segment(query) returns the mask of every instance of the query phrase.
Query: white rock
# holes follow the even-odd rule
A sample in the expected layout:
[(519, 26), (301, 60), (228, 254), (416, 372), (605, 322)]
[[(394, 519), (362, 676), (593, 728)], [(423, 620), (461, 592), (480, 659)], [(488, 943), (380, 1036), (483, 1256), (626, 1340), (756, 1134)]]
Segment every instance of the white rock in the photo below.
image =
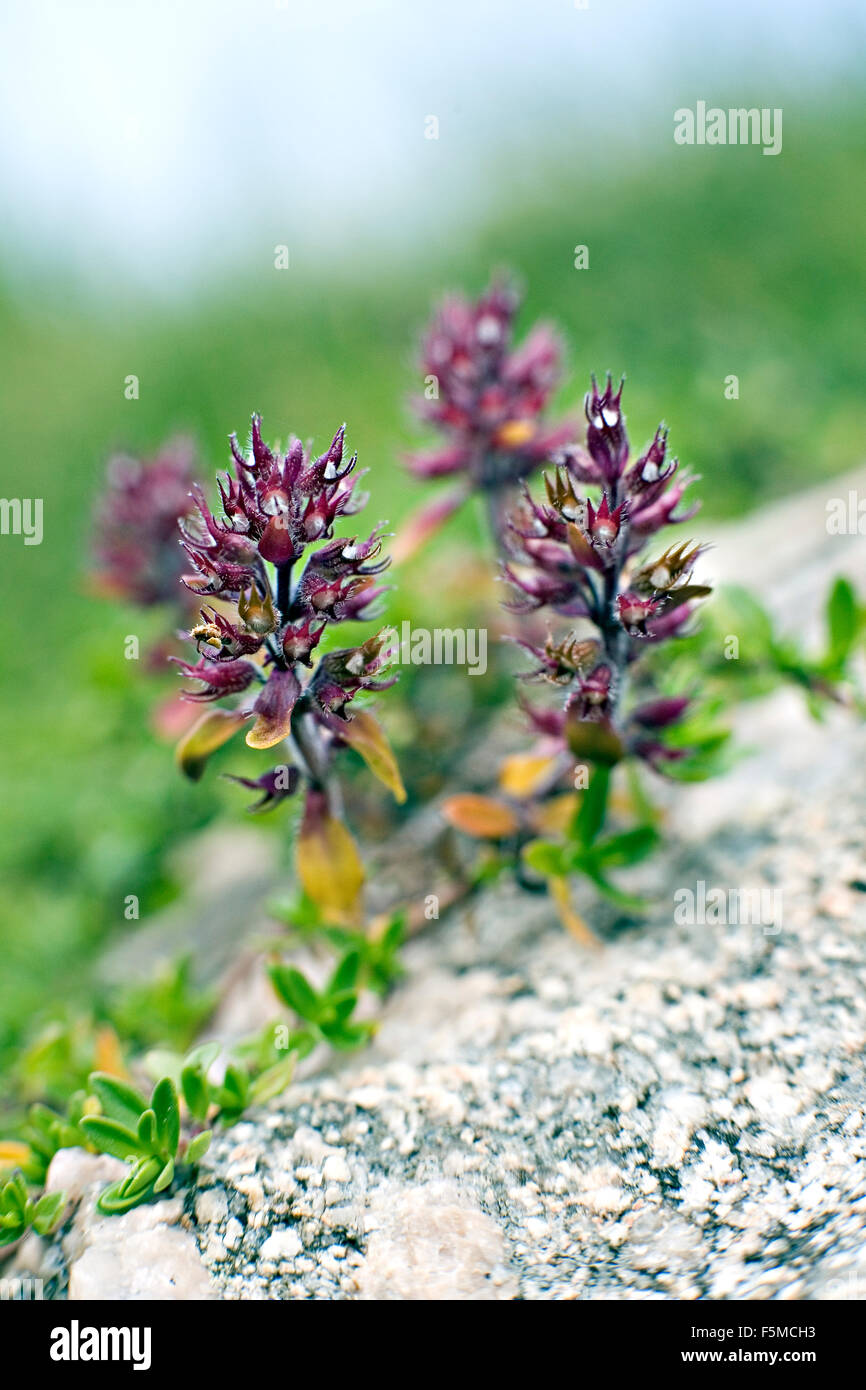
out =
[(292, 1260), (302, 1252), (303, 1248), (302, 1243), (296, 1231), (290, 1228), (282, 1228), (271, 1233), (263, 1243), (260, 1249), (260, 1258), (267, 1260), (271, 1260), (277, 1263), (284, 1260)]
[(195, 1202), (196, 1217), (201, 1224), (219, 1225), (225, 1220), (228, 1214), (228, 1203), (225, 1191), (220, 1188), (212, 1188), (199, 1193)]
[(518, 1281), (507, 1267), (503, 1237), (499, 1228), (452, 1180), (414, 1187), (386, 1183), (376, 1192), (370, 1213), (377, 1228), (371, 1233), (364, 1262), (357, 1270), (356, 1281), (361, 1300), (485, 1301), (514, 1298)]
[(127, 1301), (134, 1300), (209, 1300), (219, 1297), (201, 1259), (194, 1237), (174, 1223), (180, 1218), (182, 1205), (178, 1199), (139, 1207), (117, 1217), (96, 1218), (92, 1207), (85, 1203), (76, 1216), (78, 1254), (70, 1261), (68, 1298), (72, 1301), (95, 1300)]
[(344, 1153), (338, 1152), (329, 1155), (325, 1160), (323, 1168), (323, 1176), (326, 1181), (341, 1184), (348, 1183), (351, 1179), (351, 1172)]

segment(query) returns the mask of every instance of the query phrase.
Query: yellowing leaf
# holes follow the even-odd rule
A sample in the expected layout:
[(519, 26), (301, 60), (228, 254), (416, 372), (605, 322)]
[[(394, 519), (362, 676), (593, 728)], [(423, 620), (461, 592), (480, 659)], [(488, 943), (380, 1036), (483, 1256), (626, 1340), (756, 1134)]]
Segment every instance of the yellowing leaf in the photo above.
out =
[(364, 871), (356, 845), (348, 830), (310, 797), (298, 839), (296, 854), (297, 871), (305, 892), (316, 903), (325, 919), (336, 924), (353, 925), (361, 919), (361, 891), (364, 880)]
[(567, 715), (565, 733), (570, 749), (577, 759), (587, 759), (605, 765), (614, 765), (626, 754), (622, 741), (609, 722), (602, 722), (578, 719), (572, 714)]
[(530, 819), (534, 828), (544, 834), (565, 834), (569, 829), (577, 804), (577, 796), (573, 793), (565, 793), (531, 808)]
[(109, 1025), (104, 1025), (97, 1030), (94, 1053), (94, 1071), (114, 1076), (120, 1078), (126, 1078), (128, 1074), (125, 1065), (118, 1037), (114, 1029)]
[(257, 749), (267, 749), (282, 741), (290, 733), (292, 712), (300, 690), (300, 683), (292, 670), (273, 670), (258, 697), (253, 708), (257, 717), (255, 723), (246, 736), (246, 744)]
[(519, 799), (530, 798), (544, 784), (557, 762), (553, 756), (542, 756), (530, 753), (517, 753), (506, 758), (501, 767), (499, 775), (499, 784), (502, 791)]
[(10, 1169), (23, 1165), (30, 1159), (31, 1153), (29, 1146), (24, 1142), (11, 1141), (0, 1141), (0, 1169)]
[(249, 715), (240, 711), (215, 708), (204, 713), (178, 743), (175, 754), (176, 761), (183, 772), (192, 780), (199, 780), (203, 773), (207, 760), (212, 753), (228, 741), (245, 723)]
[(492, 798), (474, 794), (460, 794), (448, 798), (441, 806), (443, 816), (454, 827), (476, 838), (489, 839), (500, 839), (514, 834), (518, 828), (519, 822), (513, 811), (503, 803)]
[(373, 715), (366, 711), (359, 711), (340, 732), (341, 738), (359, 754), (376, 777), (391, 790), (396, 800), (401, 803), (406, 800), (406, 793), (395, 757), (383, 730)]
[(600, 943), (598, 939), (572, 906), (567, 880), (559, 876), (553, 876), (548, 879), (548, 885), (561, 920), (574, 939), (584, 946), (594, 949), (600, 949)]

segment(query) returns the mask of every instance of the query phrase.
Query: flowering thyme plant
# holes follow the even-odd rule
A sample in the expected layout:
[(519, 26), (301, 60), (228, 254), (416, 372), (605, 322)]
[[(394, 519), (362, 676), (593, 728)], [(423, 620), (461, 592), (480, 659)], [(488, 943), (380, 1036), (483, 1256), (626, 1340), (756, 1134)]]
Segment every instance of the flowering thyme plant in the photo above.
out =
[(442, 442), (436, 447), (409, 456), (409, 470), (422, 479), (457, 478), (457, 485), (418, 512), (398, 541), (400, 554), (410, 554), (475, 491), (484, 497), (491, 515), (499, 518), (503, 505), (514, 496), (518, 484), (551, 457), (551, 453), (573, 437), (574, 422), (547, 423), (545, 413), (560, 376), (561, 347), (555, 333), (545, 324), (537, 324), (520, 346), (513, 346), (515, 320), (521, 297), (512, 283), (499, 278), (474, 302), (457, 294), (443, 301), (422, 342), (420, 365), (425, 381), (424, 395), (413, 402), (417, 415), (436, 430)]
[[(667, 460), (667, 433), (660, 427), (646, 451), (631, 462), (621, 405), (622, 386), (614, 393), (610, 378), (601, 394), (595, 381), (586, 399), (587, 450), (574, 446), (564, 450), (555, 475), (545, 477), (546, 503), (535, 503), (527, 490), (521, 507), (509, 518), (506, 543), (513, 557), (504, 570), (519, 596), (509, 607), (521, 614), (547, 608), (566, 618), (583, 620), (590, 630), (581, 640), (572, 632), (562, 640), (549, 637), (543, 647), (518, 639), (536, 662), (526, 678), (553, 684), (567, 691), (562, 710), (541, 717), (546, 733), (560, 736), (573, 753), (611, 765), (630, 752), (662, 771), (688, 756), (689, 749), (666, 745), (660, 732), (682, 720), (690, 703), (686, 696), (626, 706), (626, 687), (633, 666), (647, 644), (661, 643), (682, 631), (693, 611), (694, 602), (710, 593), (709, 586), (693, 582), (692, 571), (704, 548), (687, 541), (654, 553), (647, 550), (662, 527), (691, 519), (697, 509), (677, 511), (690, 479), (678, 476), (678, 460)], [(578, 495), (584, 485), (599, 490), (600, 501)]]
[(333, 921), (353, 922), (358, 920), (363, 871), (355, 845), (342, 820), (340, 788), (334, 774), (334, 756), (341, 747), (352, 746), (400, 801), (405, 795), (397, 766), (382, 730), (370, 711), (350, 708), (358, 693), (383, 690), (397, 678), (381, 676), (388, 658), (386, 633), (376, 633), (360, 645), (317, 653), (328, 629), (343, 621), (371, 619), (384, 588), (377, 580), (390, 561), (383, 557), (381, 528), (364, 539), (333, 537), (334, 523), (359, 512), (367, 498), (355, 488), (357, 455), (346, 456), (342, 426), (324, 453), (314, 459), (294, 437), (283, 455), (263, 443), (259, 416), (253, 416), (248, 454), (232, 435), (233, 471), (218, 479), (222, 515), (214, 516), (200, 487), (192, 489), (199, 520), (182, 522), (183, 546), (195, 570), (182, 581), (206, 602), (189, 634), (197, 649), (196, 662), (177, 660), (182, 675), (195, 683), (184, 690), (185, 700), (207, 704), (240, 696), (234, 707), (209, 709), (180, 742), (177, 761), (189, 777), (200, 777), (209, 754), (244, 728), (248, 746), (266, 751), (285, 743), (286, 760), (253, 779), (234, 779), (261, 794), (250, 810), (268, 810), (304, 789), (304, 814), (298, 840), (298, 871), (304, 889)]
[[(732, 694), (730, 664), (722, 659), (719, 633), (704, 639), (691, 620), (698, 602), (712, 591), (692, 574), (706, 547), (688, 540), (665, 546), (656, 537), (663, 528), (690, 520), (698, 507), (683, 509), (683, 497), (692, 481), (667, 454), (667, 431), (660, 426), (644, 453), (632, 459), (621, 405), (622, 391), (608, 378), (601, 391), (594, 378), (586, 400), (586, 447), (571, 444), (557, 452), (544, 479), (545, 499), (535, 500), (524, 483), (522, 499), (502, 524), (503, 571), (516, 596), (507, 606), (530, 626), (545, 612), (569, 621), (567, 631), (529, 632), (510, 638), (531, 655), (533, 666), (520, 677), (560, 692), (555, 706), (519, 701), (538, 737), (532, 750), (506, 758), (498, 778), (503, 796), (457, 795), (445, 800), (444, 815), (457, 829), (519, 853), (518, 872), (525, 886), (548, 886), (568, 929), (585, 943), (594, 938), (571, 905), (568, 879), (578, 872), (624, 911), (639, 912), (644, 904), (611, 881), (610, 871), (637, 863), (658, 844), (657, 817), (636, 776), (638, 764), (679, 780), (699, 780), (722, 770), (721, 752), (730, 734), (715, 722), (715, 714), (732, 700), (765, 691), (774, 680), (789, 679), (806, 690), (812, 712), (820, 717), (822, 701), (852, 702), (846, 688), (864, 621), (851, 586), (841, 579), (833, 586), (827, 605), (828, 649), (816, 662), (774, 634), (769, 618), (747, 593), (730, 591), (741, 618), (751, 615), (750, 672)], [(606, 834), (611, 772), (624, 764), (637, 824)]]
[[(692, 577), (704, 547), (687, 541), (662, 548), (655, 540), (662, 528), (689, 520), (697, 508), (680, 509), (690, 480), (668, 456), (666, 431), (660, 427), (644, 452), (632, 459), (621, 405), (622, 385), (615, 391), (609, 376), (602, 391), (594, 379), (586, 400), (586, 447), (572, 444), (557, 452), (555, 469), (544, 476), (545, 500), (535, 500), (524, 483), (522, 499), (503, 523), (504, 574), (517, 595), (507, 606), (529, 622), (543, 610), (568, 620), (568, 630), (539, 639), (534, 633), (512, 638), (532, 657), (532, 667), (520, 678), (559, 690), (561, 699), (551, 708), (520, 702), (539, 738), (532, 752), (508, 759), (499, 781), (509, 800), (459, 796), (446, 803), (445, 816), (468, 833), (501, 840), (510, 836), (523, 850), (523, 863), (548, 882), (567, 924), (579, 936), (588, 935), (568, 902), (567, 875), (578, 870), (621, 907), (638, 908), (638, 902), (609, 881), (609, 868), (636, 862), (652, 849), (658, 837), (649, 814), (632, 830), (602, 839), (611, 768), (626, 759), (640, 759), (658, 772), (687, 776), (707, 775), (709, 755), (725, 740), (726, 732), (686, 721), (692, 702), (688, 695), (660, 696), (639, 659), (647, 652), (684, 631), (698, 601), (711, 591)], [(539, 832), (559, 831), (560, 842), (536, 838)]]

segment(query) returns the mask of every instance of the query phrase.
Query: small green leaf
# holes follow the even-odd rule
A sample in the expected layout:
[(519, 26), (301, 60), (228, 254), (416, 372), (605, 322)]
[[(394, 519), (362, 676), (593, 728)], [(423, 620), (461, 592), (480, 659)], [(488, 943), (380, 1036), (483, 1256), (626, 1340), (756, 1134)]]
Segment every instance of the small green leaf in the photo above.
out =
[(356, 984), (360, 970), (361, 962), (361, 955), (359, 949), (350, 949), (343, 956), (332, 975), (327, 992), (329, 997), (354, 988)]
[(278, 994), (286, 1004), (301, 1017), (314, 1022), (318, 1021), (322, 1011), (320, 999), (301, 972), (294, 968), (279, 963), (270, 967), (270, 977)]
[(533, 871), (543, 877), (560, 877), (566, 872), (563, 847), (552, 842), (540, 840), (535, 840), (524, 846), (522, 853), (524, 860)]
[(23, 1220), (28, 1198), (26, 1183), (18, 1171), (0, 1190), (0, 1213), (7, 1214), (13, 1214)]
[(152, 1096), (152, 1105), (156, 1118), (157, 1136), (166, 1153), (170, 1156), (176, 1155), (180, 1134), (180, 1117), (176, 1090), (173, 1081), (166, 1076), (155, 1086)]
[(149, 1151), (153, 1149), (156, 1143), (157, 1134), (156, 1129), (156, 1118), (153, 1109), (146, 1109), (140, 1117), (137, 1128), (137, 1132), (141, 1147)]
[(215, 1041), (200, 1045), (189, 1052), (184, 1059), (184, 1067), (199, 1068), (203, 1073), (207, 1073), (220, 1054), (222, 1048), (220, 1043)]
[(219, 1096), (222, 1108), (242, 1110), (247, 1102), (249, 1087), (249, 1078), (245, 1070), (233, 1063), (226, 1068)]
[(147, 1109), (147, 1101), (132, 1087), (116, 1077), (105, 1073), (93, 1072), (89, 1078), (89, 1087), (98, 1100), (103, 1114), (129, 1128), (134, 1130), (143, 1111)]
[(624, 912), (635, 915), (643, 915), (647, 910), (647, 903), (639, 897), (622, 891), (613, 884), (596, 868), (586, 862), (580, 869), (590, 880), (602, 895)]
[(582, 792), (574, 822), (574, 833), (582, 845), (592, 845), (603, 826), (606, 813), (610, 783), (610, 768), (599, 762), (594, 768), (587, 788)]
[(210, 1088), (201, 1071), (196, 1066), (185, 1066), (181, 1075), (181, 1086), (183, 1097), (190, 1112), (195, 1118), (200, 1120), (205, 1118), (210, 1104)]
[(841, 675), (858, 634), (860, 623), (860, 617), (857, 599), (854, 589), (847, 579), (838, 577), (832, 587), (827, 600), (826, 615), (829, 641), (825, 664), (828, 671)]
[(159, 1193), (169, 1186), (173, 1178), (175, 1169), (173, 1160), (169, 1159), (164, 1166), (153, 1185), (154, 1193)]
[(117, 1121), (101, 1116), (86, 1116), (80, 1123), (80, 1127), (86, 1137), (99, 1151), (121, 1159), (136, 1157), (141, 1153), (141, 1146), (137, 1135)]
[(631, 865), (645, 859), (660, 844), (661, 837), (654, 827), (645, 825), (607, 838), (594, 846), (594, 852), (598, 861), (607, 867)]
[(121, 1184), (121, 1192), (125, 1197), (140, 1196), (150, 1189), (161, 1171), (163, 1166), (159, 1158), (155, 1157), (150, 1157), (140, 1160), (131, 1173)]
[(399, 912), (391, 919), (382, 934), (380, 945), (382, 950), (391, 953), (397, 950), (403, 942), (406, 931), (406, 913)]
[(200, 1133), (191, 1140), (186, 1150), (184, 1157), (184, 1161), (192, 1165), (197, 1164), (207, 1151), (209, 1147), (212, 1135), (210, 1129)]
[(296, 1060), (296, 1055), (291, 1055), (263, 1071), (252, 1083), (250, 1089), (250, 1103), (257, 1105), (262, 1104), (282, 1093), (291, 1082), (294, 1072)]
[(181, 1075), (185, 1059), (178, 1053), (168, 1049), (158, 1048), (146, 1052), (144, 1059), (144, 1065), (148, 1075), (155, 1083), (167, 1076), (179, 1088)]
[(353, 1013), (357, 1004), (358, 996), (354, 991), (348, 991), (339, 996), (333, 996), (330, 1000), (333, 1018), (341, 1022), (347, 1020)]
[(350, 1050), (360, 1046), (368, 1041), (376, 1029), (376, 1025), (373, 1021), (353, 1024), (337, 1023), (331, 1024), (327, 1023), (321, 1024), (321, 1031), (331, 1045), (340, 1050)]
[(136, 1205), (139, 1199), (135, 1197), (130, 1198), (122, 1193), (122, 1181), (117, 1181), (103, 1190), (97, 1202), (97, 1209), (106, 1215), (115, 1215), (123, 1213)]
[(45, 1235), (49, 1233), (58, 1222), (66, 1204), (66, 1197), (64, 1192), (45, 1193), (34, 1206), (33, 1225), (38, 1234)]

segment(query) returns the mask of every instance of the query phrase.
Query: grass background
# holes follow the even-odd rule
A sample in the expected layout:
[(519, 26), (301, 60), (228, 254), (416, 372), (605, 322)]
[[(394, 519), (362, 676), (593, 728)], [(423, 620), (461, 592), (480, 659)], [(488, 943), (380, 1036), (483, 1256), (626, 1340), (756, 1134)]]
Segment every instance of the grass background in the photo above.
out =
[[(405, 397), (418, 386), (412, 344), (442, 288), (480, 289), (495, 266), (517, 271), (528, 290), (521, 332), (538, 316), (554, 320), (568, 337), (570, 361), (560, 404), (578, 408), (591, 370), (628, 373), (626, 405), (633, 442), (642, 445), (664, 417), (675, 453), (704, 476), (700, 489), (708, 514), (732, 517), (860, 461), (866, 418), (863, 384), (866, 217), (866, 132), (847, 108), (786, 120), (784, 156), (769, 160), (753, 149), (676, 149), (657, 162), (589, 176), (579, 198), (559, 194), (555, 167), (546, 170), (531, 198), (503, 196), (503, 210), (461, 246), (420, 248), (416, 264), (354, 280), (313, 274), (301, 264), (282, 274), (269, 268), (171, 308), (118, 297), (97, 309), (59, 279), (32, 299), (0, 289), (3, 496), (43, 496), (46, 534), (39, 548), (6, 536), (0, 543), (5, 598), (0, 705), (4, 734), (0, 836), (4, 889), (0, 906), (0, 1064), (46, 1016), (93, 1002), (92, 961), (110, 936), (135, 928), (122, 917), (125, 894), (139, 894), (144, 918), (184, 890), (173, 878), (167, 851), (216, 815), (241, 816), (236, 790), (213, 778), (199, 787), (183, 783), (148, 721), (160, 684), (123, 656), (124, 635), (157, 636), (165, 620), (98, 600), (86, 591), (89, 519), (108, 451), (117, 445), (147, 454), (178, 428), (192, 432), (202, 449), (208, 479), (225, 462), (227, 433), (245, 431), (252, 409), (263, 412), (266, 436), (280, 437), (292, 430), (321, 442), (345, 419), (372, 489), (368, 520), (398, 520), (426, 494), (401, 471), (400, 454), (421, 439), (406, 414)], [(416, 564), (400, 575), (394, 614), (445, 618)], [(452, 537), (476, 544), (476, 523), (469, 514), (452, 525)], [(129, 372), (140, 378), (140, 400), (125, 401), (122, 382)], [(590, 246), (590, 270), (573, 269), (574, 244)], [(724, 399), (724, 378), (739, 376), (740, 400)]]

